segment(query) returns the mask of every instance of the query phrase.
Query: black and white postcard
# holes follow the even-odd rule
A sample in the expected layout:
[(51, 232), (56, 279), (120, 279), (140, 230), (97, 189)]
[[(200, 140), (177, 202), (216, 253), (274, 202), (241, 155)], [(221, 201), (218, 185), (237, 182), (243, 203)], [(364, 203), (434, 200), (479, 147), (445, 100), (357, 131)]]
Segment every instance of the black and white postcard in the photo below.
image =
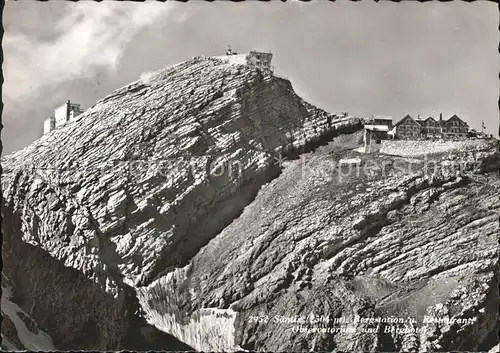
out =
[(499, 352), (500, 131), (499, 126), (499, 17), (496, 2), (284, 1), (6, 1), (3, 10), (1, 201), (3, 266), (1, 279), (2, 351), (64, 351), (343, 352)]

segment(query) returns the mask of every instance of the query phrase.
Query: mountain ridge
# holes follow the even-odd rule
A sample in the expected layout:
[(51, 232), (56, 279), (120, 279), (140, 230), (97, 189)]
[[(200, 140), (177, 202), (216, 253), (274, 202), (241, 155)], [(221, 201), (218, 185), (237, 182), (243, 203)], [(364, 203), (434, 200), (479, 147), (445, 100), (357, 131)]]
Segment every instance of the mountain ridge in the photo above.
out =
[[(31, 145), (2, 159), (2, 215), (4, 222), (4, 269), (12, 287), (12, 300), (51, 336), (57, 349), (191, 349), (215, 351), (267, 350), (272, 351), (296, 350), (426, 351), (491, 349), (499, 317), (494, 314), (498, 280), (500, 160), (499, 141), (479, 141), (454, 148), (453, 142), (426, 156), (367, 154), (356, 152), (362, 140), (362, 119), (327, 113), (296, 96), (290, 81), (245, 65), (235, 65), (220, 59), (199, 57), (150, 74), (111, 93), (67, 125), (40, 138)], [(400, 322), (354, 321), (358, 318), (413, 318), (408, 333)], [(312, 316), (327, 318), (309, 325), (280, 322), (276, 317), (305, 318)], [(336, 327), (335, 320), (350, 323), (352, 330), (320, 331), (328, 326)], [(423, 315), (437, 319), (423, 325)], [(445, 322), (447, 317), (460, 322), (462, 326)]]
[[(214, 58), (197, 58), (156, 72), (111, 93), (68, 124), (45, 135), (27, 147), (3, 158), (2, 190), (4, 195), (3, 214), (9, 233), (6, 237), (7, 247), (33, 248), (46, 253), (67, 267), (76, 269), (126, 306), (137, 307), (133, 288), (147, 284), (161, 274), (183, 264), (230, 222), (252, 201), (260, 187), (280, 174), (280, 169), (275, 160), (277, 156), (293, 156), (318, 146), (339, 133), (357, 131), (362, 127), (358, 118), (329, 114), (305, 102), (293, 92), (290, 82), (245, 65), (234, 65)], [(14, 291), (29, 293), (29, 285), (21, 280), (15, 271), (21, 271), (12, 256), (7, 256), (5, 269), (13, 279)], [(56, 327), (60, 326), (56, 310), (45, 319), (41, 311), (36, 311), (35, 320)], [(36, 297), (29, 300), (39, 301), (41, 307), (49, 305), (45, 298)], [(89, 314), (81, 313), (82, 325)], [(115, 345), (124, 343), (118, 339), (109, 343)], [(233, 163), (238, 165), (237, 173), (230, 167)], [(74, 305), (66, 302), (67, 310)]]

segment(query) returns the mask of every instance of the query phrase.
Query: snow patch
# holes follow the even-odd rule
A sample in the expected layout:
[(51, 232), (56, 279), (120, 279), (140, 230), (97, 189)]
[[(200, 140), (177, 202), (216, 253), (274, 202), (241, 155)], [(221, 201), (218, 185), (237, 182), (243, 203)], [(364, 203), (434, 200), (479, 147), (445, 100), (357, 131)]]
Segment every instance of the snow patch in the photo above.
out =
[(140, 77), (140, 81), (146, 85), (151, 84), (155, 76), (155, 72), (151, 71), (147, 71), (142, 73), (141, 73)]
[(178, 323), (174, 315), (166, 314), (162, 314), (153, 309), (148, 307), (145, 311), (147, 321), (159, 329), (171, 334), (180, 340), (188, 344), (198, 351), (242, 351), (243, 349), (234, 343), (235, 332), (234, 323), (238, 313), (230, 309), (205, 308), (195, 311), (191, 317), (188, 324), (184, 325)]
[[(18, 313), (24, 314), (26, 317), (30, 317), (16, 304), (9, 300), (12, 295), (12, 288), (7, 286), (2, 288), (2, 295), (1, 299), (2, 313), (7, 316), (8, 316), (15, 326), (19, 340), (28, 351), (56, 351), (57, 349), (54, 345), (50, 336), (39, 329), (37, 334), (31, 332), (23, 321), (18, 315)], [(22, 348), (20, 347), (15, 347), (9, 340), (5, 340), (1, 343), (7, 348), (12, 345), (15, 348)], [(2, 333), (2, 337), (4, 340), (4, 336)]]
[(225, 61), (226, 63), (234, 65), (247, 65), (247, 60), (248, 54), (238, 54), (236, 55), (231, 55), (217, 56), (213, 57), (213, 58)]
[(189, 345), (198, 351), (245, 351), (235, 343), (235, 321), (238, 313), (230, 308), (229, 309), (209, 308), (202, 308), (195, 311), (184, 323), (180, 323), (173, 313), (158, 312), (156, 304), (152, 304), (150, 292), (152, 288), (160, 286), (167, 292), (172, 283), (182, 281), (187, 275), (191, 268), (192, 264), (189, 264), (182, 268), (179, 268), (154, 281), (149, 286), (138, 288), (136, 293), (140, 304), (144, 310), (146, 319), (148, 323), (165, 332), (170, 334)]

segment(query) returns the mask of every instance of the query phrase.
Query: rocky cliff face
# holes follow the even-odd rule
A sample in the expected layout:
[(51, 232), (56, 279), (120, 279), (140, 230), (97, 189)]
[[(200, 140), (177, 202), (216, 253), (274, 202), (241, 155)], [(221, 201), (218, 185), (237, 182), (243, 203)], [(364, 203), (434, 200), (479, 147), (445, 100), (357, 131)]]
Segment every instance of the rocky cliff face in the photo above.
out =
[[(294, 93), (290, 82), (244, 65), (237, 65), (215, 58), (196, 58), (190, 61), (150, 74), (102, 99), (73, 122), (44, 136), (26, 148), (4, 158), (2, 180), (4, 232), (4, 271), (11, 282), (14, 300), (43, 328), (47, 328), (58, 349), (109, 349), (136, 348), (132, 342), (158, 348), (174, 347), (169, 338), (142, 321), (136, 290), (169, 276), (173, 269), (184, 266), (252, 201), (260, 187), (277, 176), (280, 170), (278, 163), (285, 156), (291, 157), (311, 149), (342, 133), (351, 133), (361, 128), (359, 119), (329, 114), (305, 102)], [(90, 344), (87, 335), (95, 337)]]
[[(500, 158), (498, 143), (475, 145), (473, 149), (412, 159), (393, 156), (369, 156), (342, 151), (335, 146), (306, 155), (302, 159), (287, 163), (282, 174), (263, 188), (241, 216), (214, 238), (194, 256), (188, 265), (154, 281), (150, 286), (139, 289), (139, 298), (149, 321), (198, 349), (211, 350), (275, 350), (415, 351), (488, 350), (497, 342), (498, 316), (498, 252), (500, 201)], [(217, 308), (225, 313), (211, 312), (206, 308)], [(339, 331), (325, 331), (333, 327)]]
[(4, 271), (12, 291), (11, 299), (61, 349), (194, 349), (208, 351), (262, 350), (273, 351), (303, 350), (408, 351), (490, 350), (496, 344), (500, 183), (500, 155), (496, 141), (463, 145), (427, 154), (362, 155), (354, 151), (362, 138), (358, 119), (329, 114), (296, 97), (289, 82), (251, 68), (212, 58), (197, 58), (153, 74), (112, 93), (67, 126), (45, 136), (3, 160)]

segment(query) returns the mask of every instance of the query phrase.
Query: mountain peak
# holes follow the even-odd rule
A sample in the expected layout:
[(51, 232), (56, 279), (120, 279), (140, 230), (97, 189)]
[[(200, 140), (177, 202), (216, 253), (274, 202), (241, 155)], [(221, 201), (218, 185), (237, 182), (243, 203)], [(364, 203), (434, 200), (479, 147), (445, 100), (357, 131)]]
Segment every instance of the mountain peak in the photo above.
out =
[[(344, 129), (360, 129), (359, 119), (330, 114), (305, 102), (293, 92), (289, 81), (276, 77), (269, 71), (231, 61), (237, 55), (224, 58), (200, 57), (144, 75), (137, 81), (116, 90), (67, 124), (45, 135), (26, 148), (4, 158), (6, 177), (3, 181), (7, 201), (30, 202), (50, 198), (57, 200), (55, 210), (46, 209), (36, 234), (28, 231), (25, 236), (60, 260), (89, 273), (93, 279), (106, 285), (116, 294), (121, 281), (137, 285), (145, 284), (157, 273), (172, 265), (181, 263), (182, 259), (165, 258), (166, 253), (193, 253), (237, 214), (246, 202), (253, 198), (259, 187), (279, 171), (275, 164), (276, 157), (310, 148)], [(110, 267), (99, 252), (104, 243), (114, 248), (115, 275), (109, 273)], [(243, 193), (242, 202), (232, 210), (226, 209), (229, 201), (239, 189)], [(51, 221), (52, 216), (67, 220), (67, 227), (62, 228)], [(203, 234), (194, 235), (202, 224), (206, 224)], [(67, 241), (74, 245), (68, 248)]]

